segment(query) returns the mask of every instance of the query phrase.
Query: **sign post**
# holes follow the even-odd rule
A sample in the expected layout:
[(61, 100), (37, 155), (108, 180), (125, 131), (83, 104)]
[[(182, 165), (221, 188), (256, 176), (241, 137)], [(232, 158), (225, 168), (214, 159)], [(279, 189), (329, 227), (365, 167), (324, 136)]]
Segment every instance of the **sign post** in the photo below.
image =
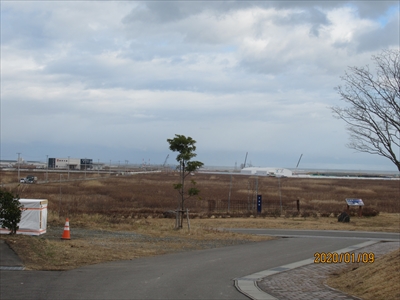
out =
[(362, 206), (364, 206), (363, 200), (362, 199), (346, 198), (347, 207), (347, 211), (349, 214), (350, 206), (359, 206), (359, 217), (363, 216), (362, 215)]

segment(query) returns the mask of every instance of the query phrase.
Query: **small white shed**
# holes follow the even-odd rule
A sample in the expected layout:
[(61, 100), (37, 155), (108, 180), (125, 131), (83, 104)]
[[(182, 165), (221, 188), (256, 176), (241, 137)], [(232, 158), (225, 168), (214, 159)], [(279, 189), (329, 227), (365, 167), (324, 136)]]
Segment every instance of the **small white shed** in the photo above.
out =
[[(23, 209), (19, 226), (17, 234), (33, 235), (40, 235), (46, 233), (47, 223), (47, 213), (48, 199), (19, 199), (19, 202), (23, 205)], [(10, 231), (4, 228), (0, 228), (0, 234), (8, 234)]]

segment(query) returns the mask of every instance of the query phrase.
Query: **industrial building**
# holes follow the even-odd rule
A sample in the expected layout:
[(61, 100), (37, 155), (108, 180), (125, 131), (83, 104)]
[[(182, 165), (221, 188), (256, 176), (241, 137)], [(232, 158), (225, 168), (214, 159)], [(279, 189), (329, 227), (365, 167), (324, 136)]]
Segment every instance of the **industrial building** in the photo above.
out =
[(48, 161), (48, 168), (51, 169), (60, 169), (81, 170), (89, 170), (93, 169), (93, 160), (91, 159), (83, 158), (85, 159), (73, 158), (49, 158)]
[(281, 168), (265, 167), (246, 167), (248, 168), (243, 168), (240, 173), (242, 174), (249, 175), (263, 176), (284, 177), (291, 177), (293, 172), (288, 169)]

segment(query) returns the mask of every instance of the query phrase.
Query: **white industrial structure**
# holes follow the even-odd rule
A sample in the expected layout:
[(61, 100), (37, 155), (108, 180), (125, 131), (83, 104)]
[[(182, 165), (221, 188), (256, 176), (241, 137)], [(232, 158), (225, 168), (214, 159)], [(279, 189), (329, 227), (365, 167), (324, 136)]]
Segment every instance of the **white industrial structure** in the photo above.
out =
[(54, 158), (53, 161), (51, 157), (50, 159), (50, 163), (49, 168), (60, 169), (80, 169), (80, 159), (74, 158)]
[(265, 176), (282, 177), (291, 177), (292, 175), (292, 171), (288, 169), (281, 168), (267, 167), (247, 167), (242, 169), (240, 173), (242, 174), (249, 175)]
[(72, 158), (68, 158), (49, 158), (48, 161), (48, 168), (51, 169), (60, 169), (81, 170), (85, 170), (83, 169), (89, 170), (93, 169), (93, 161), (94, 160), (85, 158), (86, 159)]
[[(17, 230), (17, 234), (32, 235), (40, 235), (46, 233), (47, 227), (47, 215), (48, 199), (19, 199), (19, 203), (23, 205), (23, 209), (21, 215), (21, 219), (19, 223), (18, 222), (19, 229)], [(0, 234), (9, 234), (11, 231), (5, 228), (0, 228)]]

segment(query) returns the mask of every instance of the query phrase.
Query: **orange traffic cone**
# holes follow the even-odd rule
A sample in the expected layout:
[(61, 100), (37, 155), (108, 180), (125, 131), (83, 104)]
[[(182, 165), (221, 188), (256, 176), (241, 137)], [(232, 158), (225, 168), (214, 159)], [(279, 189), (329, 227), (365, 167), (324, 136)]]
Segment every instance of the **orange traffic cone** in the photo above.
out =
[(70, 240), (70, 235), (69, 220), (70, 219), (66, 218), (66, 222), (64, 227), (64, 231), (62, 236), (61, 239), (68, 240)]

